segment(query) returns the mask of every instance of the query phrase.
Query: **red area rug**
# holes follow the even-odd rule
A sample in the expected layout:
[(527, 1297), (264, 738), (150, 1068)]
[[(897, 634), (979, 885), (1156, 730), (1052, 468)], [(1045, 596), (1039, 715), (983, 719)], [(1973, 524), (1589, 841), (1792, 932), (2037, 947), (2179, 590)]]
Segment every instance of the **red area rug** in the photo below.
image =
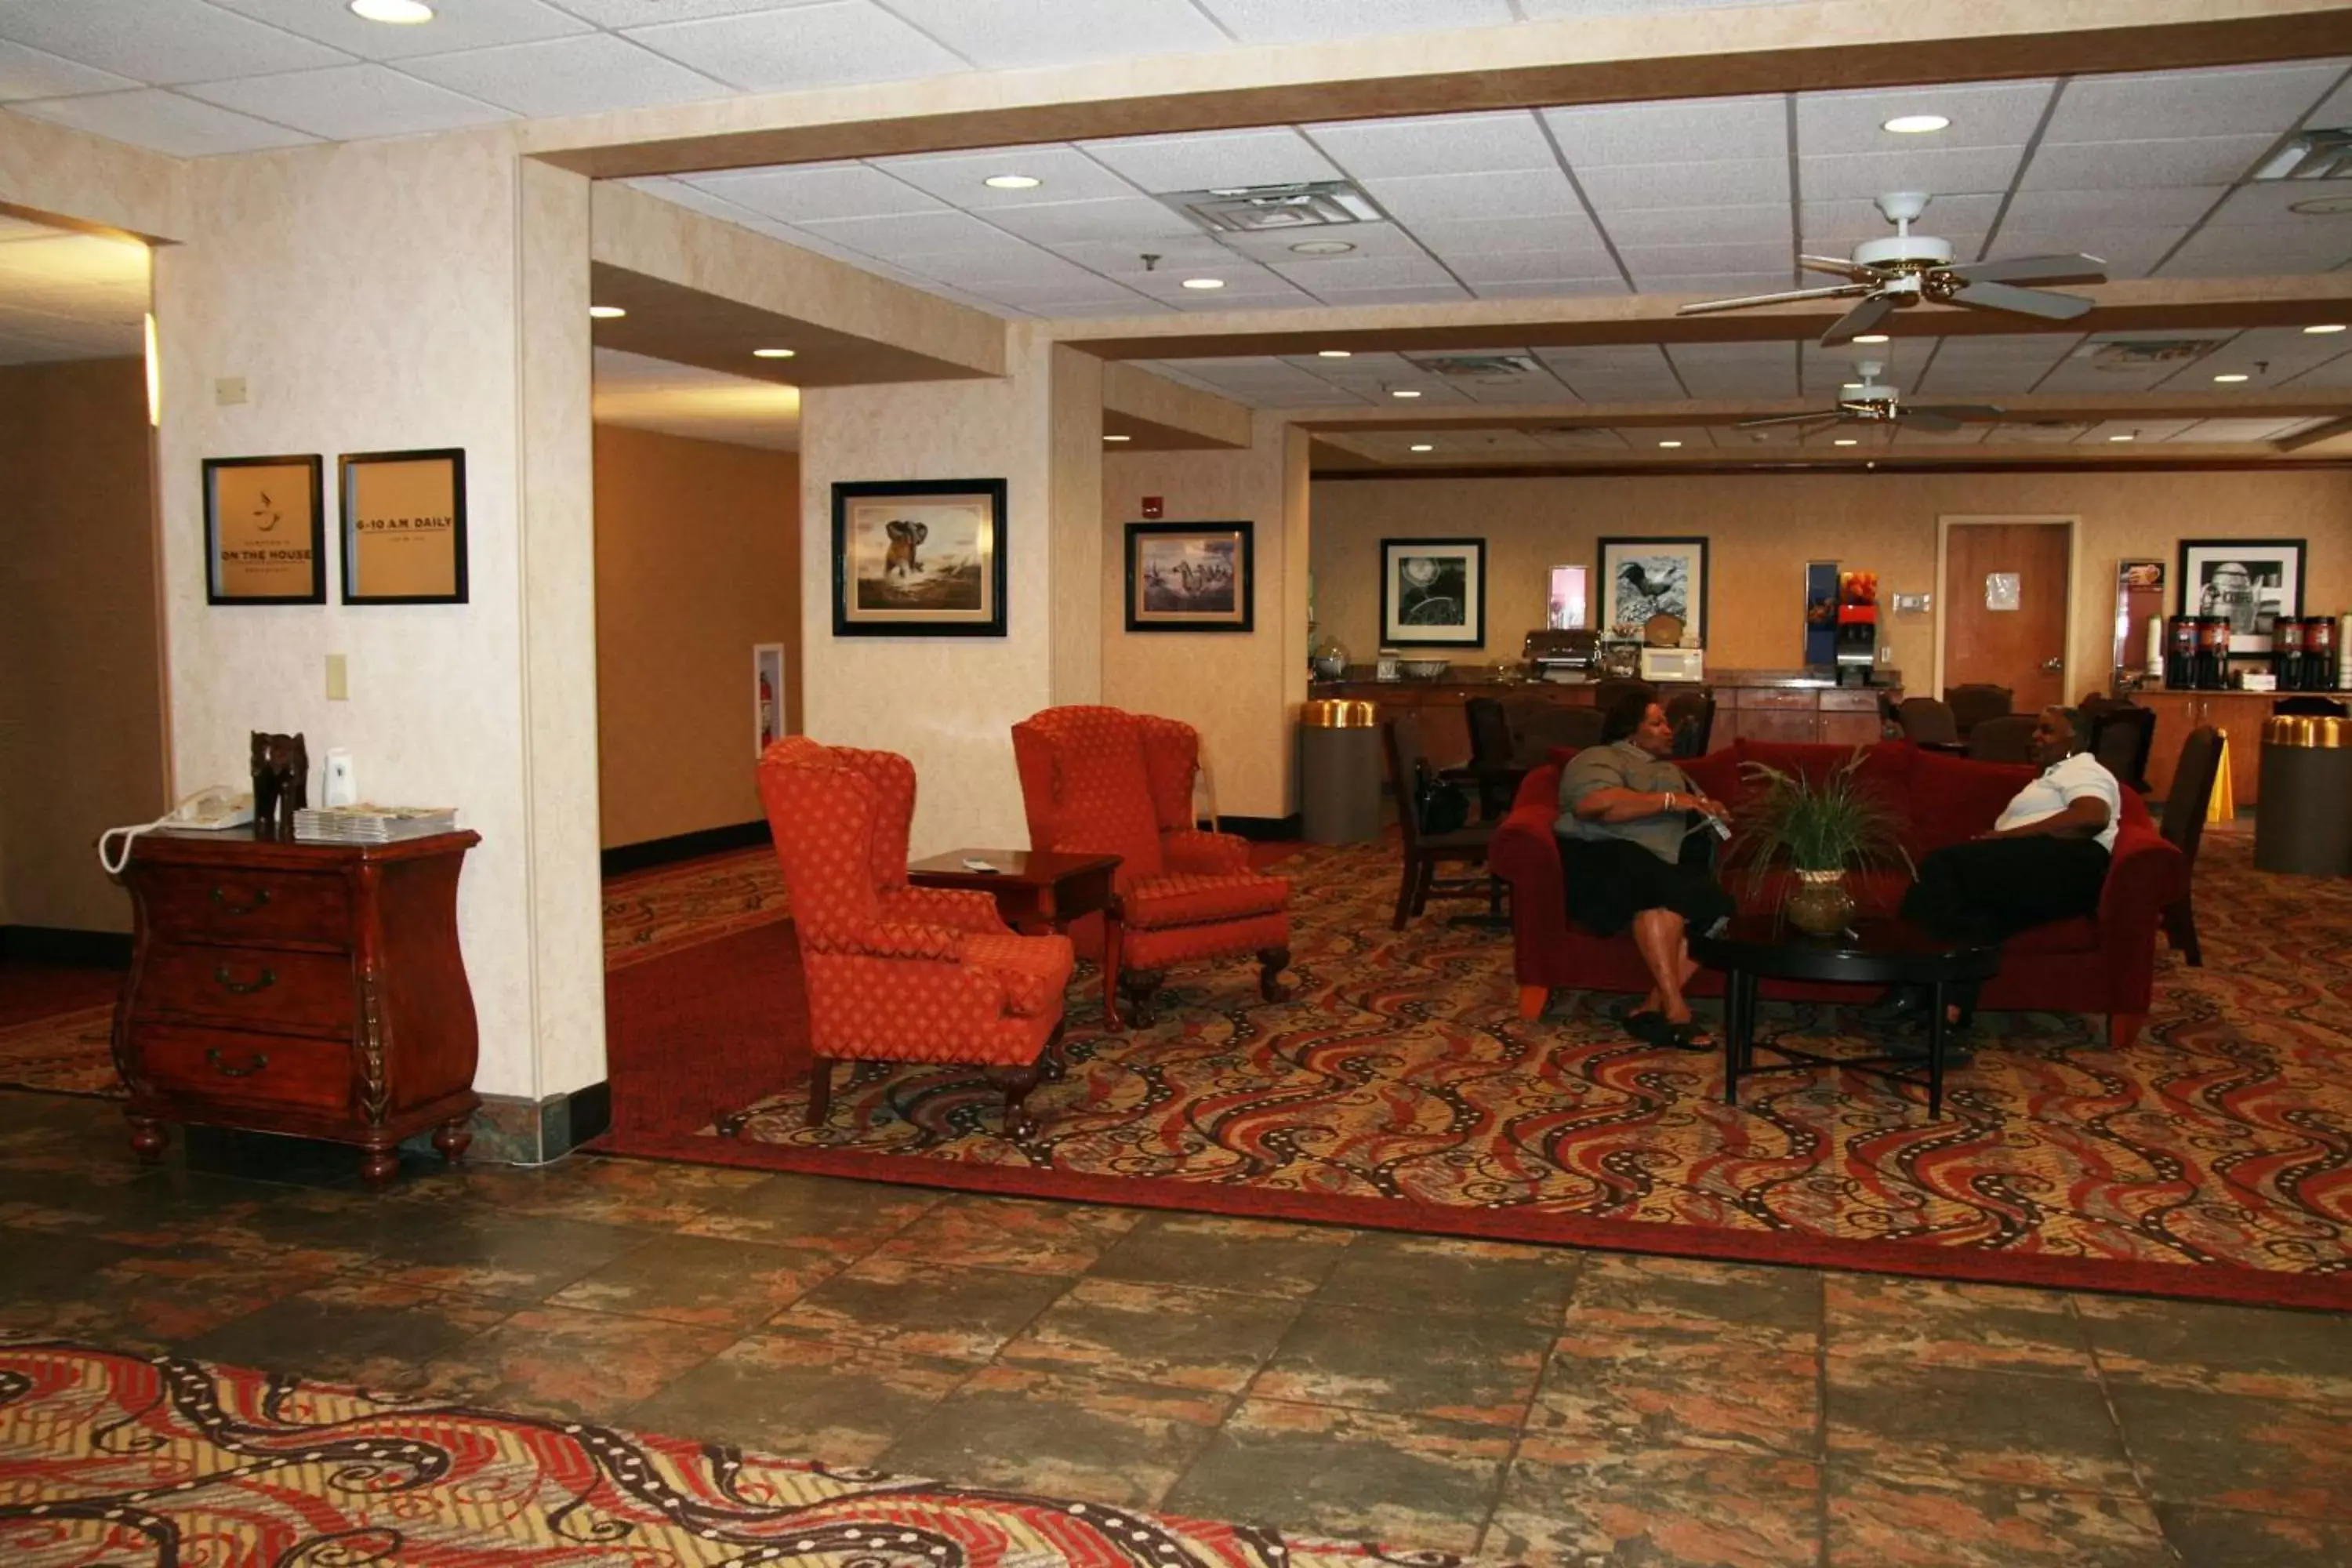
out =
[(1459, 1560), (1433, 1552), (1385, 1558), (1371, 1548), (1292, 1539), (1275, 1531), (762, 1456), (728, 1447), (383, 1395), (170, 1357), (137, 1357), (56, 1342), (0, 1344), (0, 1560), (19, 1568), (83, 1568), (128, 1563), (342, 1565), (396, 1563), (410, 1568), (613, 1564), (752, 1564), (787, 1560), (872, 1564), (1027, 1564), (1038, 1568), (1181, 1563), (1207, 1568), (1330, 1568), (1394, 1560), (1442, 1568)]
[[(666, 1001), (637, 994), (680, 958), (614, 973), (609, 984), (615, 1152), (969, 1189), (1679, 1254), (2284, 1305), (2352, 1308), (2352, 885), (2258, 874), (2242, 834), (2210, 837), (2197, 894), (2208, 967), (2163, 961), (2151, 1029), (2129, 1052), (2108, 1050), (2099, 1018), (1997, 1015), (1975, 1064), (1948, 1079), (1944, 1118), (1929, 1121), (1918, 1093), (1853, 1072), (1821, 1070), (1753, 1079), (1738, 1109), (1722, 1104), (1720, 1058), (1657, 1051), (1624, 1037), (1599, 996), (1563, 998), (1536, 1025), (1516, 1018), (1507, 937), (1454, 930), (1434, 917), (1391, 934), (1392, 849), (1310, 850), (1286, 868), (1298, 880), (1293, 999), (1261, 1004), (1246, 967), (1179, 971), (1160, 1025), (1139, 1035), (1105, 1036), (1085, 977), (1072, 986), (1069, 1076), (1032, 1097), (1044, 1126), (1032, 1142), (1007, 1142), (989, 1089), (969, 1071), (868, 1064), (820, 1127), (806, 1126), (790, 952), (781, 931), (729, 939), (748, 955), (731, 984), (720, 943), (667, 984)], [(1780, 1008), (1767, 1026), (1861, 1049), (1836, 1008)], [(677, 1040), (637, 1033), (636, 1017), (658, 1016)]]

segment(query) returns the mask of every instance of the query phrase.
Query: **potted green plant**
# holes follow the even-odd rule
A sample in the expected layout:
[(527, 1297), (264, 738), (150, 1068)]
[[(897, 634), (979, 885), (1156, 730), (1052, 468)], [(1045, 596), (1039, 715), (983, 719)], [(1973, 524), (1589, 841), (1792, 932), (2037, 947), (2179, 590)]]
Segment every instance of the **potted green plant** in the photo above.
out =
[(1818, 935), (1832, 935), (1846, 928), (1856, 906), (1845, 881), (1849, 871), (1911, 863), (1899, 840), (1897, 815), (1877, 794), (1863, 786), (1857, 775), (1864, 753), (1859, 750), (1819, 781), (1755, 762), (1742, 767), (1754, 791), (1742, 814), (1742, 845), (1751, 878), (1759, 884), (1775, 866), (1786, 864), (1796, 879), (1783, 904), (1789, 920), (1801, 930)]

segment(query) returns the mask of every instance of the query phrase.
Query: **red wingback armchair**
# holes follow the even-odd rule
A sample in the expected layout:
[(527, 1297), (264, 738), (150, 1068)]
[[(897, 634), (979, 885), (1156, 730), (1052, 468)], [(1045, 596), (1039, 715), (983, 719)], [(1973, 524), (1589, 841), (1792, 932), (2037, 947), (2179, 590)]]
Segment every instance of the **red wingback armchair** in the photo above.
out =
[(814, 1054), (808, 1115), (812, 1125), (827, 1118), (834, 1061), (870, 1059), (981, 1064), (1005, 1095), (1005, 1131), (1017, 1139), (1034, 1131), (1035, 1122), (1022, 1102), (1043, 1076), (1059, 1076), (1058, 1046), (1074, 950), (1066, 937), (1014, 935), (988, 894), (908, 887), (905, 871), (917, 781), (910, 763), (895, 753), (832, 747), (795, 735), (771, 744), (757, 766), (759, 787), (791, 902), (804, 967)]
[[(2133, 1043), (2150, 1009), (2157, 928), (2162, 910), (2188, 887), (2185, 858), (2160, 835), (2138, 795), (2124, 790), (2120, 826), (2096, 914), (2033, 928), (2005, 942), (2000, 972), (1981, 993), (1988, 1008), (2105, 1013), (2116, 1047)], [(1538, 1016), (1553, 986), (1642, 993), (1651, 982), (1629, 935), (1603, 939), (1570, 924), (1565, 916), (1562, 865), (1554, 834), (1561, 752), (1528, 775), (1489, 851), (1492, 870), (1511, 882), (1516, 970), (1524, 1017)], [(1990, 827), (2007, 803), (2035, 773), (2032, 766), (1976, 763), (1896, 741), (1866, 748), (1857, 777), (1896, 808), (1900, 840), (1913, 859)], [(1679, 763), (1701, 789), (1738, 809), (1748, 788), (1739, 768), (1751, 761), (1819, 778), (1853, 755), (1844, 746), (1756, 742), (1741, 737), (1732, 746)], [(1867, 906), (1893, 908), (1908, 876), (1899, 869), (1862, 878), (1856, 893)], [(1774, 881), (1752, 890), (1743, 871), (1733, 870), (1725, 884), (1745, 905), (1759, 907), (1780, 895)], [(1767, 982), (1766, 994), (1839, 1001), (1841, 988)], [(1689, 989), (1700, 994), (1720, 994), (1722, 976), (1706, 970)]]
[[(1097, 705), (1048, 709), (1013, 727), (1013, 738), (1033, 847), (1065, 852), (1115, 853), (1123, 858), (1114, 879), (1117, 919), (1105, 923), (1103, 963), (1115, 974), (1138, 1023), (1149, 1024), (1151, 996), (1172, 963), (1254, 951), (1261, 963), (1261, 994), (1274, 1001), (1285, 994), (1278, 977), (1289, 961), (1288, 881), (1251, 871), (1243, 839), (1195, 829), (1192, 804), (1198, 763), (1198, 732), (1178, 721)], [(1078, 941), (1091, 958), (1097, 939), (1084, 925)]]

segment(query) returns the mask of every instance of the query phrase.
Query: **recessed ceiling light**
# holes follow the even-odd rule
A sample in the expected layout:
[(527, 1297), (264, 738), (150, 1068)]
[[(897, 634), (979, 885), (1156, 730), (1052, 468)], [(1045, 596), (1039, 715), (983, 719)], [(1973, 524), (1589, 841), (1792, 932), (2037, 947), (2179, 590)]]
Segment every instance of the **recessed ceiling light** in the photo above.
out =
[(349, 9), (362, 18), (381, 23), (399, 25), (413, 25), (432, 21), (435, 14), (431, 6), (421, 0), (350, 0)]
[(1121, 434), (1105, 434), (1102, 438), (1106, 443), (1124, 443), (1132, 440), (1131, 436)]
[(1905, 134), (1932, 133), (1948, 128), (1951, 122), (1948, 117), (1930, 113), (1920, 113), (1895, 117), (1882, 123), (1885, 132)]
[(625, 308), (608, 305), (591, 305), (588, 314), (594, 320), (607, 320), (624, 318), (627, 313)]
[(1224, 279), (1207, 277), (1183, 279), (1181, 285), (1184, 289), (1198, 290), (1213, 290), (1225, 287)]
[(2288, 211), (2304, 216), (2342, 216), (2352, 213), (2352, 196), (2333, 195), (2309, 198), (2290, 204)]
[(2225, 384), (2246, 383), (2250, 378), (2249, 374), (2244, 373), (2225, 373), (2216, 374), (2211, 378), (2215, 383)]
[(1834, 438), (1832, 445), (1839, 447), (1853, 447), (1858, 444), (1857, 438)]
[(2133, 441), (2135, 437), (2134, 434), (2116, 434), (2106, 437), (2110, 442), (2126, 443)]
[(1043, 183), (1036, 177), (1013, 174), (992, 175), (982, 182), (986, 187), (1002, 190), (1024, 190), (1035, 188)]
[(763, 347), (752, 350), (752, 357), (774, 360), (791, 359), (796, 356), (796, 351), (789, 348), (772, 347)]
[(1433, 444), (1412, 444), (1410, 450), (1415, 453), (1423, 453), (1433, 451)]
[(1352, 352), (1341, 350), (1318, 351), (1318, 357), (1332, 359), (1343, 359), (1352, 357)]
[(1679, 448), (1683, 444), (1679, 439), (1664, 439), (1657, 442), (1658, 447), (1664, 448)]
[(1861, 334), (1851, 340), (1854, 344), (1866, 345), (1883, 343), (1889, 341), (1889, 334), (1880, 333)]
[(2306, 326), (2302, 331), (2308, 335), (2316, 335), (2335, 333), (2346, 331), (2346, 323), (2320, 323)]
[(1307, 256), (1332, 256), (1351, 253), (1356, 247), (1352, 243), (1335, 239), (1318, 239), (1294, 244), (1288, 247), (1293, 253)]
[(1421, 397), (1422, 394), (1418, 389), (1391, 389), (1391, 395), (1395, 398), (1406, 399)]

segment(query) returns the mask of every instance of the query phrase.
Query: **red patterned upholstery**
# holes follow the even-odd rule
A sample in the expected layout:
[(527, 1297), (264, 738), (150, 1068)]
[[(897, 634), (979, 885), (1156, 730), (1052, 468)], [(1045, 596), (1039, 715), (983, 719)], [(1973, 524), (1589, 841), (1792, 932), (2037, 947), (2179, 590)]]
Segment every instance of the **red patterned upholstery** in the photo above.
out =
[[(1193, 826), (1192, 795), (1198, 767), (1198, 732), (1179, 721), (1099, 706), (1075, 706), (1047, 710), (1013, 727), (1013, 736), (1033, 848), (1117, 854), (1123, 858), (1114, 881), (1125, 933), (1119, 960), (1134, 971), (1153, 972), (1175, 963), (1254, 951), (1270, 963), (1276, 950), (1286, 963), (1288, 881), (1250, 871), (1245, 843), (1234, 836), (1199, 832)], [(1081, 943), (1092, 957), (1099, 949), (1098, 940), (1082, 927)], [(1270, 995), (1277, 963), (1264, 979)]]
[[(758, 763), (759, 786), (798, 928), (817, 1067), (812, 1095), (812, 1119), (822, 1119), (831, 1061), (839, 1058), (962, 1062), (1023, 1069), (1034, 1084), (1042, 1055), (1061, 1026), (1064, 992), (1075, 958), (1067, 938), (1011, 934), (987, 894), (908, 887), (905, 869), (916, 783), (911, 764), (894, 753), (824, 746), (798, 735), (772, 744)], [(1008, 1087), (1008, 1113), (1018, 1122), (1018, 1095)]]

